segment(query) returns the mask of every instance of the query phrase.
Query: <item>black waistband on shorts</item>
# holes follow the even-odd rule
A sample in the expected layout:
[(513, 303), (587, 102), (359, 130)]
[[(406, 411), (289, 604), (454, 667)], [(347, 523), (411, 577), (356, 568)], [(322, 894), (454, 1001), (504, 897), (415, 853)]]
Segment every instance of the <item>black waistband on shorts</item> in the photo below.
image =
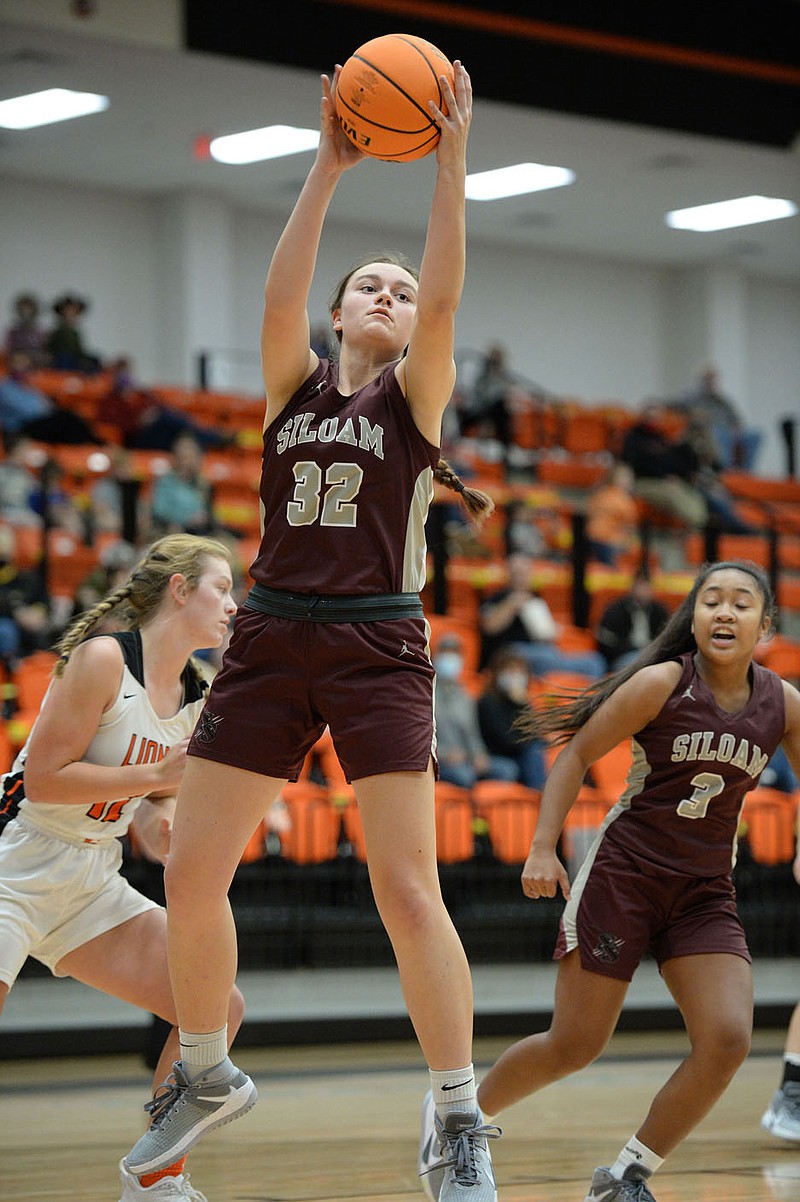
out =
[(255, 583), (250, 590), (244, 603), (247, 607), (269, 615), (306, 621), (332, 623), (346, 623), (393, 620), (412, 617), (422, 618), (424, 614), (421, 599), (417, 593), (350, 595), (329, 595), (295, 594), (271, 588)]

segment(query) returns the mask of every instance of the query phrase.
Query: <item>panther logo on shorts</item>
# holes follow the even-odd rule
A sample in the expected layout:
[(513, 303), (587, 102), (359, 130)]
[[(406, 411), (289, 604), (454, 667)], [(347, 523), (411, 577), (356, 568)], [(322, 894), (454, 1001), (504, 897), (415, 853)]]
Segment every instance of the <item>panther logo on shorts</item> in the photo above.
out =
[(603, 933), (599, 937), (596, 945), (592, 952), (593, 956), (602, 962), (608, 964), (615, 963), (619, 958), (620, 950), (625, 941), (609, 933)]
[(198, 742), (207, 745), (213, 742), (216, 737), (218, 731), (218, 727), (222, 720), (222, 717), (207, 710), (203, 710), (196, 726), (193, 737)]

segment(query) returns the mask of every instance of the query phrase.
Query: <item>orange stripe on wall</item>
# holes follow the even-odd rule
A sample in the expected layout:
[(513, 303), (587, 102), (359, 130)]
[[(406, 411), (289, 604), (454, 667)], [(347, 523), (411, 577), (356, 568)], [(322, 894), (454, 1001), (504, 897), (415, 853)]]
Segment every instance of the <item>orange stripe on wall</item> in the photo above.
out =
[(320, 0), (321, 3), (393, 14), (401, 18), (422, 19), (464, 28), (478, 29), (495, 34), (512, 36), (613, 55), (657, 61), (675, 66), (759, 79), (772, 83), (795, 85), (800, 84), (800, 69), (775, 63), (769, 63), (712, 52), (671, 46), (646, 40), (553, 24), (515, 16), (461, 8), (456, 5), (428, 0)]

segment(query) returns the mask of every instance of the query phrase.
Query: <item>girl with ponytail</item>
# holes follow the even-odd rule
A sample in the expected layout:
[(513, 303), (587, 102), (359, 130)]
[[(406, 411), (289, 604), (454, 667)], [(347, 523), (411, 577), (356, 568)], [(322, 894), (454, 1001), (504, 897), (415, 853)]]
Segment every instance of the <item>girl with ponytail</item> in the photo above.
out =
[[(644, 1121), (610, 1166), (595, 1168), (585, 1202), (655, 1202), (648, 1183), (651, 1175), (715, 1104), (748, 1052), (752, 1023), (751, 960), (736, 909), (732, 874), (739, 817), (746, 792), (753, 788), (780, 743), (796, 772), (800, 769), (800, 692), (753, 660), (756, 644), (770, 632), (775, 607), (766, 574), (748, 561), (707, 564), (662, 633), (624, 670), (523, 719), (525, 734), (563, 743), (543, 791), (539, 818), (521, 879), (527, 898), (555, 897), (559, 888), (566, 900), (554, 958), (560, 961), (551, 1029), (516, 1043), (502, 1055), (479, 1086), (479, 1104), (488, 1117), (597, 1058), (613, 1032), (634, 970), (649, 949), (684, 1018), (692, 1049), (656, 1097)], [(625, 792), (609, 812), (572, 885), (556, 851), (563, 826), (590, 765), (624, 740), (631, 739), (633, 758)]]
[[(220, 646), (234, 611), (229, 551), (215, 540), (175, 533), (152, 544), (126, 582), (77, 619), (62, 638), (54, 674), (30, 736), (3, 782), (0, 822), (0, 1009), (28, 955), (42, 962), (56, 976), (69, 976), (157, 1015), (172, 1025), (155, 1071), (155, 1082), (161, 1082), (177, 1054), (176, 1016), (167, 964), (165, 911), (121, 877), (121, 838), (130, 828), (149, 859), (165, 861), (169, 849), (175, 796), (185, 766), (188, 741), (205, 703), (205, 682), (190, 660), (196, 650)], [(122, 1166), (122, 1202), (199, 1199), (184, 1172), (185, 1157), (176, 1157), (160, 1176), (139, 1178)], [(244, 1004), (234, 988), (228, 1000), (231, 1039), (241, 1023)], [(103, 633), (99, 624), (111, 614), (124, 629), (112, 634)]]

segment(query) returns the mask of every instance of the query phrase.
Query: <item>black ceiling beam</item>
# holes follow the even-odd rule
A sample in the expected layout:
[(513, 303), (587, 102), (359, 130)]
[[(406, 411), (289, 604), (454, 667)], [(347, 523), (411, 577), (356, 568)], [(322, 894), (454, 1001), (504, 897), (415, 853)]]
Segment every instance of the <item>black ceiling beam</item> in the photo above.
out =
[(664, 7), (628, 0), (605, 4), (586, 0), (465, 0), (460, 4), (423, 0), (296, 0), (284, 5), (257, 0), (184, 0), (185, 40), (187, 49), (327, 72), (365, 40), (401, 29), (430, 39), (451, 58), (460, 57), (469, 68), (477, 97), (530, 107), (780, 147), (791, 146), (800, 125), (800, 5), (794, 0), (692, 0), (677, 0)]

